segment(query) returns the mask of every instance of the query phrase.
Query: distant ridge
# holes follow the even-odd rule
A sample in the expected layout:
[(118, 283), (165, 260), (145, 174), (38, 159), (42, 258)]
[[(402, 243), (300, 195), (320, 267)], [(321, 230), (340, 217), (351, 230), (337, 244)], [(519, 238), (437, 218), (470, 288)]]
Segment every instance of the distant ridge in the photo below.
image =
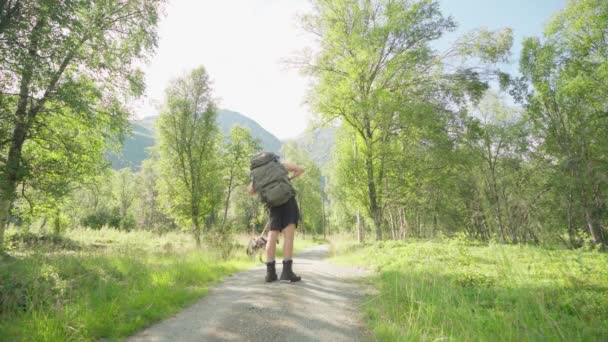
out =
[(284, 141), (287, 142), (294, 142), (298, 147), (307, 151), (310, 157), (315, 164), (323, 169), (331, 161), (337, 130), (335, 127), (324, 127), (312, 130), (302, 134), (295, 139)]
[[(129, 167), (134, 170), (140, 169), (142, 162), (149, 157), (148, 148), (154, 146), (156, 137), (155, 132), (155, 122), (159, 116), (152, 116), (137, 120), (131, 121), (132, 129), (132, 134), (125, 138), (123, 148), (119, 154), (111, 154), (107, 157), (114, 169), (118, 169)], [(255, 121), (238, 112), (222, 109), (218, 113), (217, 119), (218, 125), (224, 135), (229, 135), (233, 126), (237, 125), (249, 129), (252, 136), (260, 140), (264, 150), (275, 152), (279, 152), (281, 148), (282, 144), (280, 140), (261, 126)]]

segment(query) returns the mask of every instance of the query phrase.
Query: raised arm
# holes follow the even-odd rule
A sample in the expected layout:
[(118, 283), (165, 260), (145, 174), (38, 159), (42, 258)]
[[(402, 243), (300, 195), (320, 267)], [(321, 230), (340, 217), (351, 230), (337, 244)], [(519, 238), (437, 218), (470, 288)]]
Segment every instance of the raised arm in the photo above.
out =
[(287, 162), (283, 163), (283, 165), (286, 169), (288, 172), (292, 173), (290, 179), (294, 179), (302, 175), (305, 171), (305, 170), (297, 165), (296, 165), (292, 163)]

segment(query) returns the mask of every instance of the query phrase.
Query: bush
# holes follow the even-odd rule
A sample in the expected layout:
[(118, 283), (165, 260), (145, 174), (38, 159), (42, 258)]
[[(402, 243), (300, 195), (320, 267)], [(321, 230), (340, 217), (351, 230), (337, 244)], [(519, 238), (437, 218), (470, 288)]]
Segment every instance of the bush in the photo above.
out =
[(41, 249), (45, 251), (55, 249), (71, 250), (73, 251), (82, 249), (81, 245), (77, 242), (68, 238), (56, 235), (37, 234), (29, 232), (20, 232), (16, 233), (8, 234), (6, 238), (6, 245), (8, 250), (29, 249)]
[(84, 217), (81, 221), (82, 226), (98, 230), (105, 226), (115, 228), (121, 228), (121, 221), (122, 221), (117, 208), (112, 210), (106, 209), (100, 209), (95, 212)]
[(215, 230), (208, 232), (205, 236), (205, 241), (213, 250), (217, 252), (222, 260), (226, 260), (233, 256), (235, 251), (239, 249), (244, 247), (235, 242), (233, 235), (230, 229), (226, 227), (223, 231)]
[(122, 218), (121, 219), (119, 225), (121, 230), (128, 231), (133, 230), (136, 226), (136, 221), (133, 215), (131, 214), (126, 214), (128, 215)]

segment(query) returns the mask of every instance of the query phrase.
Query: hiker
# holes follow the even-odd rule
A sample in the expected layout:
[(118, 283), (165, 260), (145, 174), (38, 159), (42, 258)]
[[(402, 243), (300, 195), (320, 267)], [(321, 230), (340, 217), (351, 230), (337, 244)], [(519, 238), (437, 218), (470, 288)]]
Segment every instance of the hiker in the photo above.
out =
[(300, 218), (299, 209), (295, 197), (295, 191), (290, 181), (304, 173), (303, 168), (291, 163), (280, 163), (277, 155), (270, 152), (260, 152), (251, 159), (251, 182), (247, 188), (251, 195), (258, 194), (259, 198), (268, 207), (270, 219), (270, 228), (266, 245), (266, 259), (267, 272), (265, 282), (272, 282), (277, 280), (275, 261), (276, 242), (281, 231), (284, 235), (283, 254), (283, 267), (279, 281), (296, 282), (302, 279), (292, 271), (294, 234)]

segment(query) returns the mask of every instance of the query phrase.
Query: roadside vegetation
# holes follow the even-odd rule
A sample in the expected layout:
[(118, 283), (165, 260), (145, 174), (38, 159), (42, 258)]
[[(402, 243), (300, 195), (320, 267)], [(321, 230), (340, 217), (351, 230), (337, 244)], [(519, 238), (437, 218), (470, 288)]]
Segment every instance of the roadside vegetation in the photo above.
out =
[(367, 281), (377, 291), (365, 301), (365, 319), (378, 341), (494, 341), (603, 341), (608, 334), (608, 254), (586, 249), (570, 250), (521, 245), (482, 244), (454, 238), (450, 239), (373, 242), (366, 245), (344, 240), (333, 244), (333, 259), (337, 262), (368, 267), (376, 273)]
[[(7, 243), (11, 256), (0, 261), (0, 336), (6, 341), (75, 341), (123, 338), (144, 327), (178, 312), (206, 294), (210, 287), (228, 275), (258, 264), (259, 260), (247, 258), (242, 243), (235, 244), (230, 256), (223, 258), (224, 251), (205, 245), (198, 249), (190, 234), (171, 231), (161, 236), (145, 231), (123, 232), (113, 229), (92, 230), (88, 229), (73, 229), (60, 236), (10, 230), (7, 235)], [(295, 249), (299, 250), (318, 242), (297, 238)], [(237, 240), (247, 241), (244, 235)], [(261, 271), (260, 282), (264, 278)]]
[[(479, 28), (444, 41), (459, 25), (435, 0), (314, 0), (308, 12), (299, 17), (301, 26), (318, 44), (284, 61), (311, 78), (306, 104), (312, 115), (309, 143), (286, 142), (277, 153), (307, 170), (294, 184), (303, 219), (298, 232), (308, 236), (356, 235), (356, 242), (343, 241), (333, 246), (338, 261), (368, 266), (379, 272), (371, 281), (379, 291), (367, 304), (367, 318), (379, 340), (605, 340), (608, 335), (608, 104), (608, 8), (605, 0), (568, 0), (539, 36), (522, 38), (510, 28)], [(123, 337), (192, 303), (224, 276), (256, 264), (242, 255), (247, 238), (261, 233), (267, 219), (265, 206), (246, 193), (251, 156), (264, 148), (248, 129), (235, 125), (222, 132), (218, 123), (218, 102), (211, 73), (201, 65), (167, 82), (147, 160), (120, 170), (111, 169), (107, 157), (118, 150), (131, 132), (134, 100), (145, 94), (145, 76), (140, 67), (154, 55), (159, 41), (158, 28), (167, 8), (167, 0), (24, 0), (0, 1), (0, 317), (0, 339), (38, 341), (113, 339)], [(521, 55), (511, 53), (515, 43)]]

